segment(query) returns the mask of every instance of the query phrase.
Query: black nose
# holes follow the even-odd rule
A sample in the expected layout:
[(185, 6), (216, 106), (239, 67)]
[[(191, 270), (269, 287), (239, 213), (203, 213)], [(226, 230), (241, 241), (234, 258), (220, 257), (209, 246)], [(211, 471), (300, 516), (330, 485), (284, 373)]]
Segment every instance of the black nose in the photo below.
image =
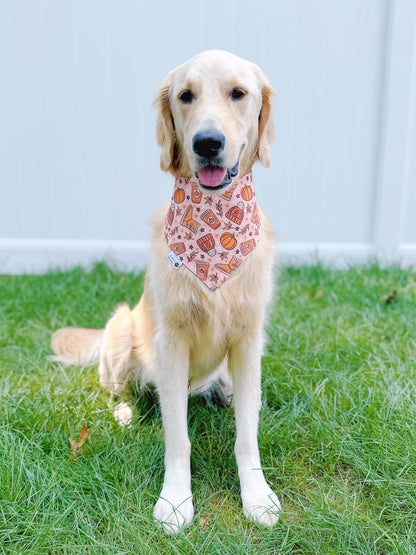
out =
[(201, 132), (194, 135), (192, 144), (194, 152), (198, 155), (202, 157), (208, 158), (212, 158), (216, 156), (224, 149), (225, 143), (225, 136), (219, 132), (213, 131), (207, 131), (205, 132)]

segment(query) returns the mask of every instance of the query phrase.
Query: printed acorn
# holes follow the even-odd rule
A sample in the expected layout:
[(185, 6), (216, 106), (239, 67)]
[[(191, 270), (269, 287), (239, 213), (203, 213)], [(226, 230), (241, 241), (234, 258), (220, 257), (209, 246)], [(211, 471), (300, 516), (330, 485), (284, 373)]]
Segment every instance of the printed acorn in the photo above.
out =
[(237, 244), (237, 241), (234, 235), (235, 234), (229, 233), (231, 232), (226, 232), (221, 235), (220, 242), (221, 244), (225, 249), (230, 250), (234, 249)]
[(174, 200), (176, 204), (180, 204), (184, 201), (185, 197), (185, 193), (184, 189), (180, 188), (179, 188), (175, 190), (174, 195)]

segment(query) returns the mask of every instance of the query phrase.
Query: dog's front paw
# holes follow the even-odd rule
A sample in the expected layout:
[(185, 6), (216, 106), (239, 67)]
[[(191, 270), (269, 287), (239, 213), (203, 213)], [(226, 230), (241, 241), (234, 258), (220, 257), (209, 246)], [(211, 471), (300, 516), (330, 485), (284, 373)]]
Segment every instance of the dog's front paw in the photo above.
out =
[(179, 492), (173, 494), (162, 490), (161, 494), (154, 508), (153, 514), (156, 524), (165, 532), (169, 534), (175, 534), (179, 533), (181, 529), (192, 522), (194, 511), (191, 492), (186, 496)]
[(274, 526), (277, 522), (279, 518), (279, 513), (281, 506), (278, 498), (274, 492), (265, 484), (265, 488), (261, 488), (256, 491), (252, 491), (242, 496), (243, 504), (243, 511), (245, 516), (258, 524), (268, 526)]

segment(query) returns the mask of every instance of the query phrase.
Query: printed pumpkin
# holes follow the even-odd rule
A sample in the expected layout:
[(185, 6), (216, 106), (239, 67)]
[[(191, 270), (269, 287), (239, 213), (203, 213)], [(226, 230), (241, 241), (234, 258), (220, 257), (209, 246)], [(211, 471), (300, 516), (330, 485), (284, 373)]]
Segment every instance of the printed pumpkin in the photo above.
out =
[(175, 190), (174, 196), (174, 200), (176, 204), (180, 204), (184, 201), (185, 197), (185, 193), (184, 189), (180, 188), (179, 188)]
[(253, 192), (251, 186), (247, 185), (245, 185), (241, 190), (241, 196), (245, 201), (249, 201), (251, 200), (253, 196)]
[(234, 249), (237, 244), (237, 241), (234, 235), (235, 234), (229, 233), (231, 232), (226, 232), (221, 235), (220, 242), (221, 244), (225, 249), (230, 250)]

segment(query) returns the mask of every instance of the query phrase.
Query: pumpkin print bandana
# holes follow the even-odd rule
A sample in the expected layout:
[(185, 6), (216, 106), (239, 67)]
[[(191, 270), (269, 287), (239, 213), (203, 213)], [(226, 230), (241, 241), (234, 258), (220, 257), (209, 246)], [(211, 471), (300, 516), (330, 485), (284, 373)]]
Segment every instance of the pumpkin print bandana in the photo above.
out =
[(176, 268), (183, 264), (197, 276), (209, 289), (214, 290), (233, 274), (255, 249), (261, 230), (261, 216), (256, 202), (252, 176), (252, 172), (236, 180), (221, 194), (211, 194), (202, 190), (195, 179), (176, 178), (171, 204), (165, 220), (165, 237), (171, 249), (167, 259)]

